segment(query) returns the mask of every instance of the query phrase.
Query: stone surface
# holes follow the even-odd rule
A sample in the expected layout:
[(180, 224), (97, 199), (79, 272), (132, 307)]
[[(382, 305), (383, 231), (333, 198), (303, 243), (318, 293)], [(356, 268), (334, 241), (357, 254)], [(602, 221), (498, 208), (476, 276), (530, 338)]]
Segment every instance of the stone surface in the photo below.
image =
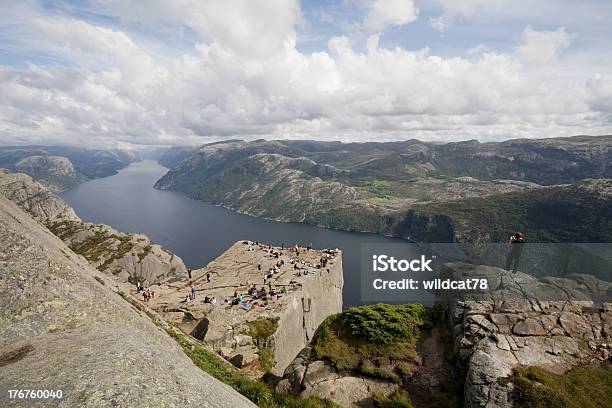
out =
[(535, 365), (556, 373), (563, 373), (575, 366), (609, 358), (608, 345), (612, 339), (609, 329), (610, 317), (610, 303), (596, 303), (589, 299), (606, 299), (612, 291), (612, 284), (587, 275), (572, 275), (562, 278), (537, 278), (520, 272), (515, 274), (495, 267), (462, 263), (447, 264), (445, 274), (449, 277), (485, 277), (489, 282), (490, 290), (478, 293), (438, 294), (439, 300), (445, 302), (449, 307), (448, 324), (453, 329), (454, 349), (460, 357), (460, 362), (467, 370), (464, 398), (465, 407), (503, 408), (512, 406), (511, 395), (514, 386), (509, 380), (514, 367), (521, 365)]
[(398, 385), (383, 381), (356, 377), (346, 376), (338, 378), (320, 382), (311, 387), (307, 387), (300, 395), (304, 397), (314, 396), (331, 400), (343, 408), (366, 408), (375, 407), (371, 399), (373, 394), (377, 393), (381, 395), (388, 396), (398, 389)]
[[(40, 224), (4, 197), (0, 197), (0, 310), (0, 389), (61, 389), (64, 396), (61, 401), (37, 401), (30, 406), (127, 407), (182, 407), (191, 406), (214, 407), (251, 407), (255, 406), (228, 386), (209, 376), (194, 365), (173, 339), (109, 288), (93, 278), (105, 278)], [(0, 396), (0, 407), (23, 406), (21, 401), (8, 399), (4, 391)]]

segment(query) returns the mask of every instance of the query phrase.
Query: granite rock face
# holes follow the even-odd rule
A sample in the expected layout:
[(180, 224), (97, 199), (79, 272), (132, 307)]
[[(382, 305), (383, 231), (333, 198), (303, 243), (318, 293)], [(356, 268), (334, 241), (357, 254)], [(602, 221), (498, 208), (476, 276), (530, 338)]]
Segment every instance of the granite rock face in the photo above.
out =
[[(64, 391), (61, 399), (28, 401), (30, 406), (114, 407), (118, 406), (141, 407), (161, 406), (170, 407), (200, 406), (205, 407), (253, 407), (251, 403), (228, 386), (211, 377), (197, 368), (169, 336), (107, 287), (94, 279), (99, 273), (81, 257), (75, 254), (59, 239), (6, 198), (0, 197), (0, 324), (0, 389), (51, 389)], [(0, 394), (0, 407), (23, 406), (23, 400), (8, 399), (7, 392)]]
[(562, 278), (536, 278), (521, 272), (514, 274), (499, 268), (461, 263), (447, 264), (446, 276), (457, 278), (486, 278), (489, 283), (489, 291), (463, 292), (447, 300), (449, 308), (448, 322), (453, 334), (454, 351), (458, 354), (461, 363), (467, 370), (464, 399), (465, 407), (511, 407), (513, 385), (510, 379), (513, 368), (521, 365), (536, 366), (557, 373), (563, 373), (576, 366), (589, 363), (608, 360), (612, 337), (612, 303), (592, 301), (587, 299), (604, 299), (612, 294), (612, 283), (596, 279), (589, 275), (572, 275)]

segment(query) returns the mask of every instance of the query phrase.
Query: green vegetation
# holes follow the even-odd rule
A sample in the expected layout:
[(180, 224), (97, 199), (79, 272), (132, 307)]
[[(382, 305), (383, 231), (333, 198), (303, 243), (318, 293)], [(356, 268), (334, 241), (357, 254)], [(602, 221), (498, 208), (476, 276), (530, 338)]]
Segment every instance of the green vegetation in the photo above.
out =
[(139, 262), (142, 262), (151, 251), (152, 249), (152, 245), (149, 244), (144, 247), (142, 252), (138, 253)]
[(258, 352), (259, 359), (261, 370), (265, 373), (269, 373), (270, 371), (274, 365), (274, 356), (273, 352), (266, 348), (260, 348)]
[(81, 230), (82, 225), (79, 221), (65, 220), (59, 221), (51, 221), (46, 223), (47, 228), (55, 235), (59, 238), (63, 240), (73, 235)]
[(423, 329), (431, 327), (433, 319), (432, 311), (421, 305), (394, 305), (379, 304), (369, 306), (353, 307), (339, 314), (328, 317), (319, 328), (313, 342), (314, 358), (329, 360), (341, 373), (354, 371), (360, 374), (398, 382), (410, 375), (418, 360), (417, 343)]
[(350, 308), (341, 314), (341, 320), (343, 325), (350, 330), (352, 336), (374, 344), (385, 346), (409, 338), (413, 338), (419, 335), (419, 328), (423, 326), (429, 317), (427, 309), (423, 305), (417, 304), (394, 305), (379, 304), (372, 306)]
[(266, 318), (264, 319), (259, 319), (249, 322), (248, 323), (248, 335), (254, 339), (259, 342), (264, 341), (275, 333), (278, 327), (279, 318)]
[(136, 285), (140, 282), (142, 283), (144, 280), (144, 278), (140, 276), (130, 275), (128, 278), (128, 282), (134, 285)]
[(247, 334), (253, 338), (258, 348), (258, 353), (261, 370), (265, 373), (269, 373), (274, 365), (274, 352), (266, 347), (266, 340), (277, 331), (279, 318), (263, 318), (248, 322), (248, 330)]
[(134, 245), (131, 241), (131, 238), (128, 236), (121, 236), (112, 235), (113, 238), (119, 240), (119, 244), (116, 250), (112, 252), (112, 256), (105, 260), (103, 264), (98, 267), (99, 270), (104, 271), (116, 260), (118, 260), (122, 258), (133, 249)]
[[(434, 217), (447, 217), (455, 226), (460, 225), (462, 229), (460, 233), (467, 239), (488, 235), (490, 241), (506, 241), (509, 232), (518, 231), (529, 232), (529, 242), (612, 242), (612, 220), (609, 216), (612, 212), (612, 200), (606, 198), (595, 191), (588, 191), (576, 185), (502, 194), (493, 196), (467, 199), (452, 202), (413, 206), (413, 220), (407, 229), (413, 228), (419, 224), (423, 226), (419, 229), (423, 236), (421, 240), (433, 242), (439, 241), (426, 239), (429, 233), (426, 229), (427, 225), (435, 224)], [(430, 223), (426, 224), (418, 221), (418, 217), (429, 217)]]
[(398, 197), (399, 195), (397, 190), (395, 184), (388, 180), (378, 179), (374, 179), (358, 180), (354, 182), (355, 186), (364, 188), (369, 192), (380, 198), (390, 199)]
[(537, 367), (521, 367), (515, 369), (512, 381), (515, 385), (515, 391), (513, 397), (516, 406), (520, 408), (603, 408), (612, 406), (612, 367), (598, 367), (576, 368), (562, 375), (554, 374)]
[(387, 397), (382, 396), (377, 394), (374, 395), (373, 400), (374, 406), (377, 408), (414, 408), (410, 397), (407, 392), (400, 390)]
[(105, 285), (105, 283), (103, 279), (97, 276), (94, 277), (96, 281), (98, 281), (101, 285)]
[[(83, 256), (90, 262), (95, 263), (105, 259), (98, 268), (101, 271), (106, 271), (114, 261), (122, 258), (135, 247), (129, 235), (118, 235), (109, 233), (99, 226), (90, 227), (94, 234), (82, 240), (69, 243), (70, 248), (76, 253)], [(63, 221), (49, 223), (47, 226), (52, 233), (61, 239), (66, 241), (76, 234), (89, 228), (83, 223), (78, 221), (62, 220)], [(138, 257), (142, 256), (141, 261), (151, 249), (148, 245)]]

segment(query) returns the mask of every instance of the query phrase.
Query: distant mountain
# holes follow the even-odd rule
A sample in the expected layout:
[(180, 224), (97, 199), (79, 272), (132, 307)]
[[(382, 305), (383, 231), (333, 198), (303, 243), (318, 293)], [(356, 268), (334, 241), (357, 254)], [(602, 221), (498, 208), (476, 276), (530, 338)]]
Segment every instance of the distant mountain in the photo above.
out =
[(166, 167), (171, 168), (173, 167), (189, 156), (193, 152), (203, 147), (210, 146), (218, 144), (222, 144), (234, 141), (235, 140), (229, 140), (227, 141), (219, 142), (215, 142), (198, 146), (174, 146), (163, 148), (158, 149), (156, 153), (156, 158), (160, 164)]
[(72, 163), (68, 158), (61, 156), (36, 156), (28, 156), (18, 161), (15, 165), (16, 171), (28, 174), (50, 189), (51, 191), (58, 192), (69, 189), (87, 180), (87, 177), (77, 172)]
[(192, 146), (173, 146), (159, 152), (158, 162), (162, 165), (166, 167), (171, 168), (187, 157), (190, 153), (194, 151), (196, 148)]
[(122, 150), (92, 150), (72, 147), (54, 146), (0, 146), (0, 167), (29, 174), (44, 185), (55, 191), (61, 191), (72, 187), (86, 180), (114, 175), (119, 170), (139, 159), (135, 153)]
[[(165, 163), (173, 168), (155, 184), (156, 188), (182, 191), (196, 199), (221, 205), (253, 215), (286, 221), (304, 222), (334, 228), (382, 233), (406, 237), (426, 236), (426, 232), (408, 229), (417, 225), (405, 219), (418, 215), (424, 209), (438, 209), (441, 223), (448, 212), (458, 213), (461, 207), (440, 205), (447, 203), (476, 203), (483, 199), (495, 204), (497, 197), (514, 202), (507, 197), (533, 197), (534, 201), (548, 200), (551, 208), (561, 196), (547, 193), (545, 186), (574, 183), (587, 178), (612, 178), (612, 137), (590, 137), (582, 137), (533, 140), (513, 140), (500, 143), (481, 143), (474, 141), (436, 145), (413, 140), (389, 143), (352, 143), (304, 141), (232, 141), (208, 145), (189, 150), (174, 150)], [(445, 241), (461, 239), (452, 227), (446, 235), (433, 235)], [(548, 240), (566, 239), (559, 234), (549, 231), (540, 235)], [(483, 231), (492, 239), (500, 234)], [(481, 219), (481, 224), (486, 225), (489, 221)], [(580, 222), (580, 217), (569, 221)], [(509, 225), (510, 232), (517, 227)]]

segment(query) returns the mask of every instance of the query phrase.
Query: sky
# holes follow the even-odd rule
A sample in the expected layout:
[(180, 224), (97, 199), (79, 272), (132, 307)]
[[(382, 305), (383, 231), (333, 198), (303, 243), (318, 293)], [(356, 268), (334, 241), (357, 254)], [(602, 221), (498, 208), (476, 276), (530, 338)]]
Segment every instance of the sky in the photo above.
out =
[(65, 144), (95, 147), (198, 144), (231, 138), (307, 139), (353, 141), (383, 141), (415, 139), (430, 141), (478, 140), (493, 141), (510, 139), (612, 134), (612, 2), (608, 0), (279, 0), (87, 0), (76, 1), (0, 0), (0, 144)]

